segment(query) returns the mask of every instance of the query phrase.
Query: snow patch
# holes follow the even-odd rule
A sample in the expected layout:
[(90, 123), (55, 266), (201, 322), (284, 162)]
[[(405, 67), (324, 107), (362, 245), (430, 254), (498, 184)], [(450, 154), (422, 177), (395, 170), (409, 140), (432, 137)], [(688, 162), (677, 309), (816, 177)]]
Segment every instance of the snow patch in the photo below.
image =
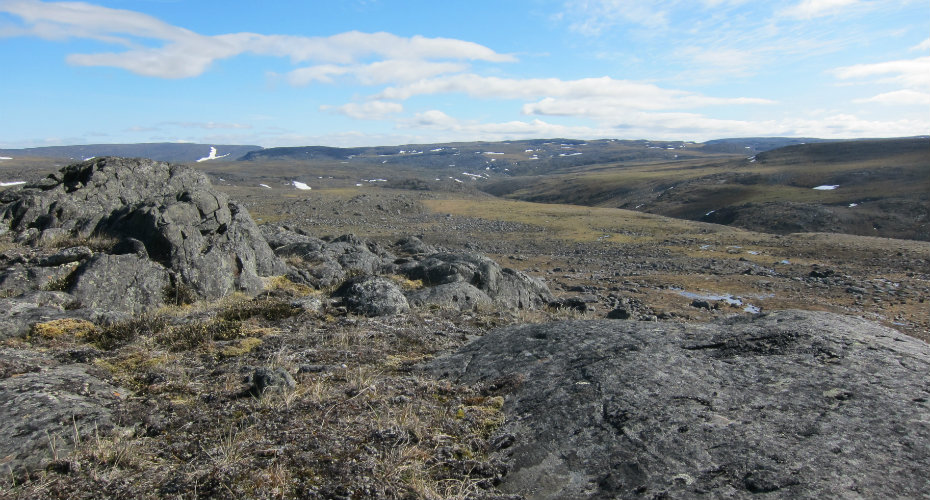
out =
[(259, 184), (259, 186), (264, 188), (271, 189), (271, 187), (269, 185), (265, 184)]
[(223, 158), (229, 156), (229, 153), (225, 154), (226, 155), (217, 156), (217, 151), (215, 147), (211, 147), (209, 155), (205, 157), (196, 160), (196, 162), (201, 162)]
[(10, 182), (0, 182), (0, 187), (5, 187), (19, 185), (26, 184), (26, 182), (24, 181), (14, 181)]
[(7, 157), (3, 156), (5, 157), (0, 157), (0, 160), (11, 160), (14, 158), (10, 157)]
[(852, 208), (858, 206), (858, 203), (851, 203), (847, 206), (850, 208)]
[(821, 185), (813, 188), (815, 190), (833, 190), (839, 187), (839, 185)]
[(300, 182), (295, 180), (291, 182), (293, 183), (292, 184), (296, 189), (301, 190), (311, 190), (312, 188), (308, 185), (302, 182)]

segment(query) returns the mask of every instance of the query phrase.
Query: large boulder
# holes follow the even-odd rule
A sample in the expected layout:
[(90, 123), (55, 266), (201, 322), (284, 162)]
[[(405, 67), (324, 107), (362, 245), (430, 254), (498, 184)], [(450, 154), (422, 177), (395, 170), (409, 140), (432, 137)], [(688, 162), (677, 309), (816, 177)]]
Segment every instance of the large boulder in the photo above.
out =
[(274, 254), (246, 210), (212, 187), (204, 174), (187, 167), (141, 159), (107, 158), (90, 160), (64, 168), (50, 178), (5, 195), (0, 212), (0, 221), (25, 241), (40, 241), (63, 237), (84, 237), (95, 235), (137, 240), (143, 244), (149, 257), (177, 275), (180, 281), (202, 298), (217, 298), (238, 290), (253, 294), (262, 288), (260, 277), (285, 273), (287, 268)]
[(461, 282), (471, 285), (485, 294), (497, 305), (508, 308), (530, 309), (545, 306), (554, 299), (546, 285), (542, 281), (510, 268), (503, 268), (490, 258), (476, 253), (465, 252), (463, 253), (438, 253), (427, 256), (416, 264), (401, 269), (410, 279), (420, 280), (428, 287)]
[(362, 275), (348, 280), (341, 285), (333, 294), (333, 296), (342, 298), (348, 310), (360, 314), (368, 316), (380, 316), (404, 313), (409, 311), (409, 304), (400, 287), (391, 279), (379, 276)]
[(493, 306), (493, 300), (482, 291), (469, 283), (461, 282), (448, 283), (414, 290), (407, 294), (408, 301), (415, 306), (422, 306), (435, 305), (464, 311)]
[(731, 498), (764, 494), (765, 498), (913, 498), (925, 496), (930, 484), (926, 472), (930, 466), (930, 388), (926, 379), (930, 366), (930, 346), (885, 327), (861, 319), (820, 312), (781, 311), (762, 317), (699, 324), (655, 323), (603, 320), (514, 326), (494, 331), (450, 356), (433, 361), (431, 371), (470, 383), (485, 382), (489, 389), (508, 391), (504, 409), (508, 418), (495, 441), (512, 466), (500, 488), (533, 499), (582, 498)]

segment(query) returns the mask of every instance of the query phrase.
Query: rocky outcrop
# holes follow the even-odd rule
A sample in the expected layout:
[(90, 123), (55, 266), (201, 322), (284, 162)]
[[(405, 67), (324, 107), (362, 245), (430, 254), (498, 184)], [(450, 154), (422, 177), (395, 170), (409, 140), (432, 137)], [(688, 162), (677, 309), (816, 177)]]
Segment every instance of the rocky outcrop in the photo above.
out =
[(403, 273), (411, 279), (420, 280), (427, 286), (435, 286), (461, 282), (471, 285), (485, 294), (496, 304), (509, 308), (530, 309), (545, 306), (554, 299), (545, 283), (521, 272), (508, 268), (504, 268), (489, 258), (475, 253), (437, 253), (427, 257), (416, 264), (403, 269)]
[[(414, 236), (402, 238), (391, 247), (397, 254), (374, 243), (350, 234), (326, 241), (282, 227), (267, 227), (262, 230), (277, 255), (281, 257), (298, 257), (294, 264), (297, 268), (289, 275), (293, 280), (322, 288), (343, 283), (333, 296), (343, 298), (349, 310), (367, 315), (394, 314), (405, 311), (408, 304), (416, 306), (435, 305), (465, 310), (488, 306), (509, 309), (532, 309), (547, 306), (554, 298), (543, 281), (509, 268), (504, 268), (490, 258), (471, 252), (441, 252)], [(422, 283), (424, 287), (401, 291), (391, 279), (369, 280), (372, 276), (395, 274)], [(369, 300), (374, 301), (370, 307), (364, 303)]]
[(604, 320), (514, 326), (492, 332), (453, 355), (433, 361), (431, 371), (470, 383), (483, 381), (490, 391), (506, 391), (505, 411), (508, 419), (495, 442), (512, 467), (500, 488), (533, 499), (580, 498), (687, 498), (699, 496), (727, 498), (764, 494), (766, 498), (920, 497), (930, 488), (925, 472), (930, 465), (930, 393), (925, 378), (930, 366), (930, 346), (866, 320), (818, 312), (783, 311), (760, 317), (703, 324), (653, 323)]
[[(70, 237), (85, 238), (92, 235), (124, 240), (118, 244), (150, 259), (153, 264), (142, 266), (142, 270), (151, 272), (143, 279), (149, 283), (162, 282), (166, 272), (201, 298), (214, 299), (238, 290), (256, 294), (262, 287), (259, 277), (286, 273), (286, 267), (273, 253), (247, 211), (211, 186), (204, 175), (187, 167), (141, 159), (99, 158), (66, 167), (49, 178), (21, 189), (4, 192), (0, 212), (0, 226), (15, 232), (19, 241), (40, 242)], [(130, 276), (139, 272), (138, 262), (127, 258), (108, 260), (110, 277)], [(68, 262), (85, 261), (72, 281), (81, 282), (83, 274), (94, 268), (89, 255), (80, 254)], [(132, 310), (151, 307), (158, 300), (133, 300)], [(93, 303), (105, 301), (108, 297), (89, 297), (86, 288), (80, 294)], [(141, 243), (145, 251), (134, 247), (126, 241)], [(115, 303), (113, 307), (123, 307), (127, 304)]]

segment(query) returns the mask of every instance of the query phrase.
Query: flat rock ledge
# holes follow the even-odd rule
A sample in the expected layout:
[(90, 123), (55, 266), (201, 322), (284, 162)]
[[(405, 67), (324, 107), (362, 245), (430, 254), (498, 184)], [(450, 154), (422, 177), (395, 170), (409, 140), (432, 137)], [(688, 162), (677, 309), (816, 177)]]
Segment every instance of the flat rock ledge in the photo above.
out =
[(610, 498), (918, 498), (930, 491), (930, 427), (930, 345), (862, 319), (821, 312), (782, 311), (759, 317), (702, 324), (652, 323), (603, 320), (521, 325), (496, 330), (451, 355), (433, 361), (428, 367), (433, 373), (470, 383), (485, 382), (489, 391), (505, 392), (507, 421), (494, 442), (511, 467), (500, 488), (535, 499)]

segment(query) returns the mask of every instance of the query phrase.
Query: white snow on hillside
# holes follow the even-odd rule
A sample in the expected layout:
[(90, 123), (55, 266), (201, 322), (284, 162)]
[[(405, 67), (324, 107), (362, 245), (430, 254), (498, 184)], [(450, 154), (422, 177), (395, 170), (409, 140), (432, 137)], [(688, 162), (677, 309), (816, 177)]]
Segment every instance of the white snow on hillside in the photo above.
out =
[(5, 157), (0, 157), (0, 160), (11, 160), (14, 158), (10, 157), (7, 157), (3, 156)]
[(839, 187), (839, 185), (821, 185), (813, 188), (815, 190), (833, 190)]
[(0, 182), (0, 187), (6, 187), (10, 186), (21, 185), (27, 183), (24, 181), (14, 181), (10, 182)]
[(259, 186), (264, 188), (271, 189), (271, 187), (269, 185), (265, 184), (259, 184)]
[(296, 181), (292, 181), (292, 184), (296, 189), (301, 190), (311, 190), (312, 188), (308, 185), (302, 182)]
[(217, 156), (217, 151), (215, 147), (211, 147), (209, 155), (205, 157), (198, 159), (197, 162), (201, 162), (223, 158), (230, 155), (229, 153), (225, 155)]

